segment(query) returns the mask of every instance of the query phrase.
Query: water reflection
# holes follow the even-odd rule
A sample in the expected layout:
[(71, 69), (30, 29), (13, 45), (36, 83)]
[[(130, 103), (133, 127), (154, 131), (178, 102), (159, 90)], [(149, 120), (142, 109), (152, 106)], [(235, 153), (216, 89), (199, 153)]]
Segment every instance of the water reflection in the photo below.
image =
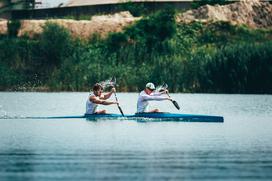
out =
[(30, 174), (35, 172), (35, 165), (33, 161), (34, 159), (35, 161), (35, 155), (33, 151), (31, 150), (18, 150), (10, 149), (12, 150), (7, 150), (4, 152), (0, 152), (0, 180), (16, 180), (19, 178), (25, 180), (33, 180), (32, 175), (33, 174)]
[(239, 152), (227, 151), (222, 153), (214, 151), (196, 151), (188, 152), (178, 151), (152, 152), (140, 151), (136, 152), (128, 151), (108, 151), (80, 150), (76, 153), (66, 152), (68, 153), (34, 153), (29, 150), (11, 150), (7, 153), (0, 153), (1, 161), (0, 180), (53, 180), (57, 179), (66, 180), (155, 180), (177, 180), (184, 179), (189, 180), (208, 179), (233, 180), (231, 179), (239, 180), (243, 179), (252, 180), (260, 179), (265, 180), (272, 180), (272, 175), (271, 171), (272, 167), (272, 159), (267, 159), (271, 151), (259, 153)]

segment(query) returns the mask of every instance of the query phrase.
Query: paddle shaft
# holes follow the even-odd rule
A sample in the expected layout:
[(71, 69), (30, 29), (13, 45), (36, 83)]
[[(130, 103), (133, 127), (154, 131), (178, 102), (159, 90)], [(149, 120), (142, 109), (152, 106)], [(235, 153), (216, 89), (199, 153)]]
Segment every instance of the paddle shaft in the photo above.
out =
[(114, 93), (117, 104), (117, 106), (119, 110), (122, 115), (123, 117), (124, 115), (124, 114), (120, 106), (119, 107), (119, 103), (115, 92)]
[[(180, 110), (180, 106), (178, 104), (175, 100), (171, 100), (171, 101), (175, 107), (179, 110)], [(171, 98), (168, 92), (167, 93), (168, 97)]]

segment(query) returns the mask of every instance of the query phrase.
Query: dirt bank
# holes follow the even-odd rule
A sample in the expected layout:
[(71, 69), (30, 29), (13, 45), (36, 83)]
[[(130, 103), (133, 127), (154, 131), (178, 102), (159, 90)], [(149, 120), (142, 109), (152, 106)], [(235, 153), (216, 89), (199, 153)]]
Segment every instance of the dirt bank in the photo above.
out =
[(120, 12), (122, 13), (118, 13), (111, 15), (94, 16), (89, 20), (78, 20), (80, 21), (74, 20), (62, 19), (40, 20), (23, 20), (21, 24), (22, 24), (18, 36), (21, 36), (27, 33), (30, 37), (38, 33), (41, 33), (43, 25), (48, 21), (51, 22), (56, 23), (67, 28), (71, 33), (74, 37), (75, 36), (83, 38), (87, 38), (96, 33), (101, 35), (102, 37), (106, 36), (109, 32), (118, 32), (122, 31), (123, 28), (129, 25), (138, 19), (138, 18), (133, 17), (129, 12)]
[(242, 1), (223, 6), (217, 5), (213, 6), (207, 5), (201, 7), (195, 10), (190, 10), (177, 16), (177, 22), (186, 22), (188, 23), (194, 21), (210, 22), (219, 21), (227, 21), (233, 24), (239, 24), (239, 25), (243, 24), (253, 28), (272, 28), (272, 4), (269, 4), (269, 2), (264, 2), (257, 0), (245, 0)]
[[(129, 12), (122, 12), (111, 15), (94, 16), (89, 20), (77, 20), (61, 19), (39, 20), (21, 20), (21, 27), (19, 31), (18, 36), (27, 35), (31, 37), (42, 32), (44, 26), (46, 22), (50, 22), (55, 23), (67, 28), (73, 36), (75, 36), (83, 38), (87, 38), (96, 33), (101, 35), (102, 37), (106, 36), (110, 32), (119, 32), (123, 30), (123, 28), (131, 24), (140, 18), (133, 17)], [(0, 34), (7, 34), (7, 21), (2, 19), (0, 22)]]
[[(195, 10), (190, 10), (182, 14), (178, 14), (176, 18), (177, 22), (186, 22), (186, 23), (194, 21), (212, 22), (217, 21), (228, 21), (234, 24), (244, 24), (250, 27), (255, 28), (272, 28), (272, 5), (267, 2), (262, 2), (258, 0), (243, 0), (245, 1), (238, 2), (231, 4), (222, 6), (218, 5), (213, 6), (207, 5), (201, 7)], [(96, 33), (104, 37), (110, 32), (120, 32), (125, 27), (140, 19), (132, 16), (129, 12), (123, 12), (110, 15), (93, 16), (90, 20), (79, 20), (81, 21), (74, 20), (62, 19), (40, 20), (21, 20), (21, 27), (18, 36), (21, 36), (25, 34), (29, 35), (31, 37), (42, 32), (43, 28), (42, 28), (47, 21), (55, 23), (65, 27), (70, 31), (72, 35), (83, 38), (87, 38)], [(7, 20), (0, 19), (0, 34), (7, 34)]]

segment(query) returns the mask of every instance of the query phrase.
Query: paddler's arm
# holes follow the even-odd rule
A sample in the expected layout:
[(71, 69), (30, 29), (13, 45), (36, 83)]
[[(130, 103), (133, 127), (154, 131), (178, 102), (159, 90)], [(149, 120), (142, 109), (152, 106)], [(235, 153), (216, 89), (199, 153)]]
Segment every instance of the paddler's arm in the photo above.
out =
[(118, 102), (114, 101), (108, 101), (100, 99), (94, 96), (91, 96), (90, 99), (90, 101), (97, 104), (108, 105), (114, 104), (118, 104)]
[(103, 97), (100, 98), (105, 100), (109, 98), (110, 98), (113, 93), (117, 91), (116, 90), (115, 88), (112, 88), (110, 92), (104, 94)]
[(145, 95), (141, 97), (143, 98), (142, 99), (146, 101), (152, 101), (152, 100), (156, 101), (169, 100), (173, 100), (168, 97), (156, 96), (152, 95), (154, 96), (149, 95)]
[(163, 94), (167, 94), (168, 92), (168, 90), (166, 88), (165, 90), (161, 90), (163, 91), (153, 93), (152, 96), (161, 96)]

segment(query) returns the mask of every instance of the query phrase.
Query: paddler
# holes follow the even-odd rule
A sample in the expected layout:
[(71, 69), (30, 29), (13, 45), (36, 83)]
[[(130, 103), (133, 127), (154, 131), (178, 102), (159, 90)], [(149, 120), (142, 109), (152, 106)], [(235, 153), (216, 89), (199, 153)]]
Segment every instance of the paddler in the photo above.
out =
[(168, 93), (168, 89), (167, 91), (166, 89), (159, 92), (155, 92), (155, 85), (152, 83), (147, 83), (144, 90), (140, 92), (137, 103), (137, 113), (141, 113), (148, 112), (150, 113), (159, 112), (159, 109), (148, 110), (149, 101), (159, 101), (168, 100), (172, 101), (172, 99), (168, 97), (163, 96)]
[(92, 94), (91, 92), (86, 102), (86, 114), (105, 114), (106, 112), (106, 110), (97, 110), (97, 108), (99, 104), (104, 105), (118, 104), (118, 102), (116, 101), (107, 101), (111, 96), (112, 94), (116, 92), (115, 88), (113, 87), (110, 92), (106, 93), (103, 93), (103, 88), (101, 84), (97, 83), (93, 86), (92, 90)]

